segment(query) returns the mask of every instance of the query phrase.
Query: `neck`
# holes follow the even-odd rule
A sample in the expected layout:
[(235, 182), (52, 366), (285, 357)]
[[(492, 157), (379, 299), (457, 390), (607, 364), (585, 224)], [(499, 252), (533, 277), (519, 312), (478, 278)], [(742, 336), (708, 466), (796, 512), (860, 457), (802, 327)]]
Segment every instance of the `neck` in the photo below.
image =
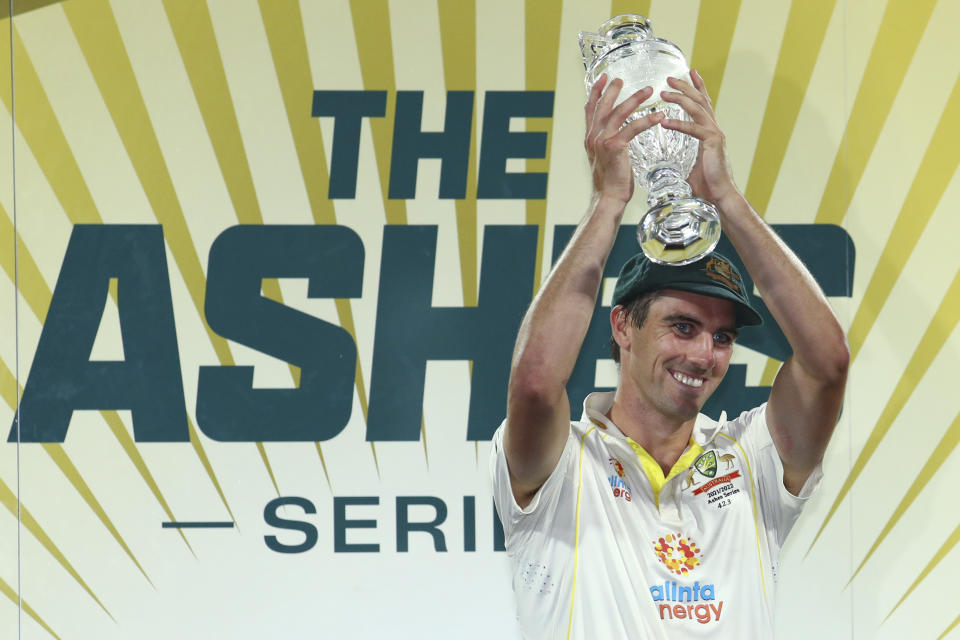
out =
[(611, 410), (606, 415), (623, 433), (644, 448), (657, 462), (666, 476), (683, 453), (689, 442), (697, 416), (688, 419), (665, 415), (651, 407), (639, 397), (627, 398), (618, 387)]

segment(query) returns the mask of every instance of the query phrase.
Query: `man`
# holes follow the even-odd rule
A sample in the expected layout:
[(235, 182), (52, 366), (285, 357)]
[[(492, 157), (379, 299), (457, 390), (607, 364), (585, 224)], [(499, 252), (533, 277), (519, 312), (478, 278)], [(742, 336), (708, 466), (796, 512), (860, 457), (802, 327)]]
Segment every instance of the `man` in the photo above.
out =
[[(497, 504), (512, 564), (520, 625), (526, 638), (764, 638), (772, 636), (773, 599), (779, 551), (804, 502), (819, 482), (821, 461), (840, 411), (849, 358), (845, 335), (819, 287), (802, 264), (752, 209), (733, 182), (720, 129), (702, 79), (694, 70), (688, 79), (672, 78), (662, 100), (679, 105), (693, 118), (689, 123), (653, 114), (624, 125), (626, 118), (653, 93), (649, 86), (615, 106), (622, 83), (601, 77), (586, 102), (586, 148), (593, 172), (593, 195), (588, 212), (527, 313), (518, 336), (511, 372), (506, 420), (495, 436), (492, 463)], [(724, 229), (794, 351), (776, 377), (768, 402), (734, 419), (715, 422), (698, 412), (725, 375), (739, 326), (760, 323), (735, 267), (717, 253), (686, 267), (657, 266), (639, 256), (624, 265), (615, 290), (610, 322), (620, 376), (616, 392), (588, 396), (581, 421), (572, 423), (565, 388), (592, 316), (606, 261), (634, 186), (626, 146), (632, 137), (653, 125), (680, 131), (700, 140), (698, 160), (689, 180), (695, 194), (717, 205)]]

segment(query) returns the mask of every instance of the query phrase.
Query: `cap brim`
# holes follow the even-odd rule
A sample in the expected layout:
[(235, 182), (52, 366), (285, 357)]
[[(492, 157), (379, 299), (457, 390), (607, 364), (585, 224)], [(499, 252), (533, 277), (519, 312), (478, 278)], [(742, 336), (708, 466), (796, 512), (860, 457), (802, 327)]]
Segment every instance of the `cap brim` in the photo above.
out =
[(758, 326), (763, 324), (763, 317), (751, 306), (745, 304), (741, 298), (724, 287), (717, 285), (711, 285), (703, 283), (693, 283), (675, 282), (661, 288), (664, 289), (675, 289), (712, 297), (728, 300), (735, 305), (736, 327), (751, 326)]

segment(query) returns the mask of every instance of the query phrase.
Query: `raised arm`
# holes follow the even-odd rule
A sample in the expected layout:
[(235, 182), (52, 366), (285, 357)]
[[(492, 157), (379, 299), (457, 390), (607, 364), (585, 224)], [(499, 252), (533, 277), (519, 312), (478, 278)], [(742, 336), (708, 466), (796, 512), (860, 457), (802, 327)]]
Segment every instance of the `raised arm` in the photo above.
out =
[(565, 386), (573, 369), (592, 316), (606, 261), (615, 240), (625, 206), (633, 194), (633, 177), (625, 145), (632, 137), (660, 121), (660, 113), (633, 121), (620, 129), (626, 119), (652, 92), (649, 87), (638, 92), (614, 108), (622, 83), (615, 79), (604, 93), (606, 79), (604, 75), (593, 88), (585, 106), (586, 129), (585, 146), (593, 173), (593, 193), (589, 209), (526, 314), (518, 334), (510, 375), (505, 437), (505, 450), (513, 492), (518, 504), (525, 506), (554, 469), (561, 454), (570, 428), (570, 412)]
[(701, 140), (698, 161), (689, 181), (695, 193), (717, 205), (724, 231), (741, 257), (765, 303), (790, 343), (793, 353), (778, 373), (771, 392), (767, 410), (768, 427), (784, 467), (784, 482), (787, 489), (796, 495), (822, 458), (840, 413), (849, 361), (849, 350), (843, 330), (820, 288), (803, 264), (752, 208), (734, 184), (726, 156), (724, 135), (718, 125), (702, 78), (694, 70), (689, 81), (671, 79), (668, 84), (677, 91), (663, 93), (664, 100), (682, 105), (695, 122), (663, 121), (662, 126), (685, 132)]

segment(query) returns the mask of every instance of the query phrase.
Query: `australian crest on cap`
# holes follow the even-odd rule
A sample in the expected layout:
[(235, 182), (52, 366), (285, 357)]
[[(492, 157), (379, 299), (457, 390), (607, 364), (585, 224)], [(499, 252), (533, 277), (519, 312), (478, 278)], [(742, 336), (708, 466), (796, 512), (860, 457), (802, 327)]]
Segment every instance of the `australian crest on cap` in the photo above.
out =
[(740, 294), (741, 292), (740, 276), (733, 269), (730, 263), (721, 257), (713, 254), (707, 261), (704, 268), (704, 272), (706, 276), (718, 282)]

